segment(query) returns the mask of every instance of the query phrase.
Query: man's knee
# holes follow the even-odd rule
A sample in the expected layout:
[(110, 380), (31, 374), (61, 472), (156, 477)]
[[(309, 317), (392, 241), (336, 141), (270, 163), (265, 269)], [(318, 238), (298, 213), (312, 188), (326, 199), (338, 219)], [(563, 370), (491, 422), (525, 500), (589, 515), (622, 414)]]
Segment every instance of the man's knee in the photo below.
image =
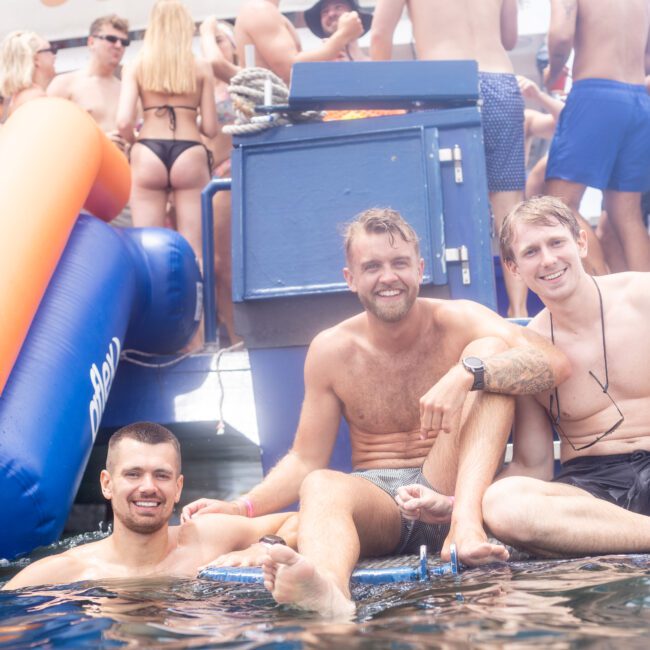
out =
[(328, 499), (335, 496), (338, 493), (344, 493), (349, 476), (341, 472), (328, 469), (319, 469), (311, 472), (306, 476), (301, 485), (300, 490), (300, 498), (301, 504), (306, 500), (320, 497), (322, 499), (326, 494)]
[(536, 492), (533, 479), (525, 477), (508, 477), (497, 481), (488, 487), (484, 495), (482, 505), (484, 522), (493, 535), (505, 542), (516, 544), (525, 544), (532, 536), (535, 513), (534, 496)]

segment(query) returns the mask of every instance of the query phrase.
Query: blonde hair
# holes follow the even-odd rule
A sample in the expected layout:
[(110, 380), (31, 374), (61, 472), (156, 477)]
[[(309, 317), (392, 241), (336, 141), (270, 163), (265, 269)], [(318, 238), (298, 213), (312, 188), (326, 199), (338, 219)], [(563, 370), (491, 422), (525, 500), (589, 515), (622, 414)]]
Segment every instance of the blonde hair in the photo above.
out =
[(388, 235), (391, 246), (394, 246), (396, 236), (400, 237), (404, 242), (413, 244), (418, 258), (420, 253), (418, 234), (415, 231), (399, 212), (390, 208), (373, 207), (357, 215), (352, 222), (348, 223), (344, 228), (343, 235), (346, 258), (349, 262), (352, 244), (357, 235), (362, 232)]
[(515, 256), (512, 246), (515, 234), (515, 227), (518, 223), (531, 224), (541, 226), (554, 226), (560, 224), (568, 229), (576, 242), (580, 233), (580, 227), (574, 214), (570, 208), (558, 198), (550, 196), (536, 196), (517, 204), (504, 219), (499, 234), (499, 239), (501, 254), (504, 261), (515, 261)]
[(118, 31), (121, 31), (128, 35), (129, 25), (127, 20), (115, 14), (111, 14), (99, 17), (90, 24), (89, 35), (93, 36), (97, 34), (101, 28), (107, 25)]
[(195, 60), (192, 50), (192, 41), (195, 29), (191, 15), (183, 3), (178, 0), (157, 0), (152, 9), (136, 68), (136, 78), (142, 90), (172, 94), (181, 94), (197, 92), (197, 80), (195, 70)]
[(33, 83), (33, 78), (35, 67), (34, 57), (44, 41), (36, 33), (21, 30), (9, 33), (4, 39), (0, 47), (0, 94), (7, 98), (22, 90), (30, 87)]

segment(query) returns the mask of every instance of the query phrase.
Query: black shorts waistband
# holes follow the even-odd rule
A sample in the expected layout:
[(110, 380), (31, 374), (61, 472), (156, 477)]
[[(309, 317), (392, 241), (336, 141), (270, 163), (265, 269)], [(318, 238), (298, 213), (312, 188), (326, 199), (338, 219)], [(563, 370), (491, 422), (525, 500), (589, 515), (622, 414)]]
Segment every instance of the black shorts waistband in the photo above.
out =
[(591, 465), (596, 463), (601, 464), (609, 462), (613, 463), (628, 462), (634, 462), (646, 458), (650, 455), (650, 451), (646, 450), (636, 450), (626, 454), (600, 455), (592, 455), (576, 457), (566, 462), (561, 464), (561, 468), (569, 467), (573, 467), (581, 465)]

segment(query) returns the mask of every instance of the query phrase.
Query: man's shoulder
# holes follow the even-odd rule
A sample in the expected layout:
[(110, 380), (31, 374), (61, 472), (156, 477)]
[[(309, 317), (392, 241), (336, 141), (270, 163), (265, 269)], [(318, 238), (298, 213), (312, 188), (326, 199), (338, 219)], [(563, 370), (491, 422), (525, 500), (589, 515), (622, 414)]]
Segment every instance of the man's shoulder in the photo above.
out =
[(254, 27), (260, 20), (267, 19), (276, 19), (282, 16), (280, 9), (267, 0), (248, 0), (241, 7), (236, 20), (240, 25), (245, 23), (247, 28)]
[(315, 336), (310, 345), (309, 351), (312, 358), (330, 358), (335, 357), (349, 353), (353, 345), (364, 335), (366, 319), (365, 314), (363, 313), (349, 318), (321, 331)]
[(48, 94), (62, 96), (69, 94), (77, 83), (82, 75), (81, 70), (76, 70), (58, 74), (50, 83), (48, 87)]
[(472, 300), (462, 299), (433, 299), (421, 298), (420, 301), (423, 307), (435, 314), (437, 321), (443, 321), (447, 320), (452, 321), (481, 319), (487, 316), (501, 318), (498, 314), (481, 304)]
[(599, 277), (597, 281), (601, 289), (605, 301), (615, 304), (620, 308), (624, 308), (627, 306), (650, 310), (650, 272), (622, 272)]
[(63, 553), (43, 558), (32, 563), (26, 567), (4, 586), (4, 589), (16, 589), (31, 586), (74, 582), (83, 578), (83, 574), (88, 565), (79, 549), (72, 549)]

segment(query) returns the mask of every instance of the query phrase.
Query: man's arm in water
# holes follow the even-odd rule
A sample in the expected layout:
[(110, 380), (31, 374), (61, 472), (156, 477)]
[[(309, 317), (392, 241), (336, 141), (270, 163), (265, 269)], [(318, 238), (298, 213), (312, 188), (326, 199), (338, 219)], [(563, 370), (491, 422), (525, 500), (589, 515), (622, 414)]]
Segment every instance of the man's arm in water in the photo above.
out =
[(374, 11), (371, 29), (370, 46), (370, 51), (371, 59), (377, 61), (392, 59), (393, 38), (395, 30), (403, 11), (405, 0), (378, 0)]
[[(220, 555), (210, 561), (208, 565), (218, 567), (225, 566), (229, 567), (238, 566), (260, 566), (268, 553), (268, 544), (259, 542), (260, 538), (266, 535), (276, 535), (282, 538), (288, 546), (296, 550), (297, 546), (298, 513), (281, 513), (277, 515), (268, 515), (244, 520), (253, 524), (263, 520), (269, 524), (257, 524), (257, 529), (253, 535), (248, 535), (248, 544), (243, 548), (241, 543), (237, 546), (242, 550), (235, 550), (228, 552), (222, 550)], [(198, 517), (195, 521), (199, 523), (212, 517)], [(281, 525), (277, 526), (277, 521), (282, 521)], [(225, 515), (223, 517), (235, 518)], [(273, 519), (280, 517), (284, 519)]]
[(179, 545), (192, 555), (198, 565), (208, 565), (235, 566), (236, 564), (227, 561), (228, 557), (237, 558), (239, 554), (254, 551), (258, 544), (260, 538), (266, 535), (280, 535), (282, 530), (287, 536), (286, 542), (295, 546), (296, 539), (291, 527), (284, 525), (295, 513), (278, 513), (251, 518), (220, 514), (215, 514), (197, 517), (180, 528)]
[(201, 499), (185, 506), (182, 512), (182, 520), (187, 522), (192, 516), (214, 512), (245, 515), (249, 514), (258, 515), (272, 513), (290, 505), (298, 499), (300, 487), (304, 478), (313, 470), (327, 467), (336, 438), (341, 417), (341, 405), (332, 387), (330, 377), (337, 361), (333, 356), (332, 349), (334, 337), (332, 329), (318, 335), (311, 344), (306, 358), (304, 376), (305, 394), (298, 426), (292, 447), (288, 452), (269, 473), (263, 481), (233, 503), (208, 499)]
[[(484, 392), (512, 395), (535, 394), (564, 382), (569, 377), (571, 370), (569, 362), (565, 355), (549, 341), (528, 329), (508, 322), (486, 307), (469, 301), (454, 301), (446, 311), (445, 324), (447, 331), (462, 331), (468, 342), (462, 356), (478, 356), (483, 361), (485, 369), (484, 380)], [(463, 366), (460, 360), (420, 399), (421, 433), (423, 437), (437, 436), (439, 432), (449, 433), (464, 404), (473, 384), (473, 376)], [(482, 355), (480, 341), (485, 341), (490, 354)]]
[(578, 10), (577, 0), (551, 0), (551, 16), (548, 37), (549, 64), (544, 74), (544, 80), (546, 87), (550, 87), (563, 70), (573, 48), (575, 36)]

